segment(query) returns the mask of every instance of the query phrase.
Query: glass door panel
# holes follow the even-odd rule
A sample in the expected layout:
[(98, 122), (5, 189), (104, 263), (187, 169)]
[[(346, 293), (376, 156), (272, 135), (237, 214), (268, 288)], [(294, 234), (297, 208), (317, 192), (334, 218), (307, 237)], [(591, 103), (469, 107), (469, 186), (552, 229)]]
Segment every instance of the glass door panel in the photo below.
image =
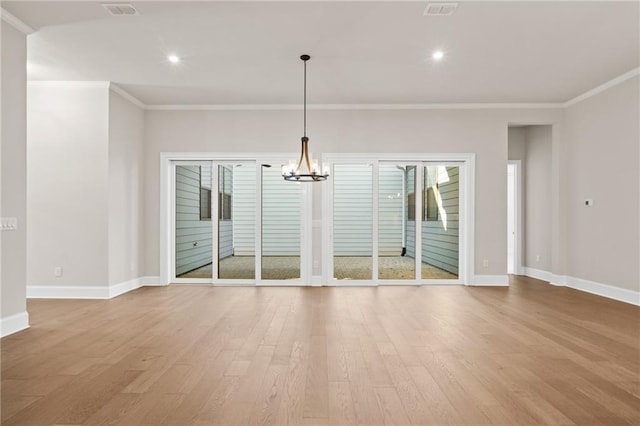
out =
[(334, 268), (333, 275), (335, 279), (344, 280), (372, 280), (373, 256), (373, 169), (372, 164), (335, 164), (333, 174), (333, 238)]
[(256, 167), (255, 163), (235, 164), (230, 163), (217, 165), (218, 181), (217, 201), (218, 209), (217, 215), (218, 227), (218, 279), (230, 280), (235, 279), (255, 279), (255, 249)]
[(195, 165), (176, 165), (175, 184), (175, 278), (212, 279), (212, 222), (211, 218), (212, 170), (211, 164), (206, 165), (199, 164)]
[(416, 186), (416, 166), (389, 164), (379, 164), (378, 197), (378, 278), (392, 280), (416, 280), (415, 240), (416, 230), (415, 214)]
[(423, 175), (422, 237), (422, 259), (421, 278), (426, 279), (457, 279), (459, 271), (459, 214), (460, 208), (459, 174), (460, 166), (438, 165), (425, 165)]
[(261, 279), (266, 280), (292, 280), (301, 278), (301, 183), (286, 182), (282, 177), (280, 169), (262, 166), (262, 238)]

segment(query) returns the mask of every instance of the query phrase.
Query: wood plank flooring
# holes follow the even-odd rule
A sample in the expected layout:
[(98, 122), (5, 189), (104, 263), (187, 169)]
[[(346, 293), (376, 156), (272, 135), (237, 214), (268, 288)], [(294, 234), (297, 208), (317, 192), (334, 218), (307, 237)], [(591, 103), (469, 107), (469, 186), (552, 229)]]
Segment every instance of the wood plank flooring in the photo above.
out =
[(143, 288), (111, 300), (28, 300), (32, 328), (2, 339), (1, 425), (239, 425), (243, 424), (300, 425), (445, 425), (505, 425), (538, 424), (563, 425), (640, 425), (640, 308), (518, 276), (509, 288), (480, 288), (457, 286), (354, 288), (234, 287), (178, 286)]

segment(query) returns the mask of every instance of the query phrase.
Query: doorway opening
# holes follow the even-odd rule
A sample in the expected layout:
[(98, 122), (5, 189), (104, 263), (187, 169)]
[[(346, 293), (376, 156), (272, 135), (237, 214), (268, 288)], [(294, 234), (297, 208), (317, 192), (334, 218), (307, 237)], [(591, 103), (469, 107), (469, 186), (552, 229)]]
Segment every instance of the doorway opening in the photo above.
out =
[(520, 244), (521, 234), (520, 230), (521, 194), (521, 160), (509, 160), (507, 167), (507, 273), (519, 275), (521, 267), (521, 253)]

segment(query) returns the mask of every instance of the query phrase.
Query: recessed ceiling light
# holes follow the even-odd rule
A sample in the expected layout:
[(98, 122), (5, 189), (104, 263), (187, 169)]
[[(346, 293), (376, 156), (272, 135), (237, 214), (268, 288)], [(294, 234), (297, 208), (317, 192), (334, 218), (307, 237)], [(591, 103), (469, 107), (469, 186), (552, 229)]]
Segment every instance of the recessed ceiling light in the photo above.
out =
[(444, 55), (444, 52), (441, 50), (437, 50), (433, 52), (432, 57), (435, 61), (439, 61), (443, 59)]
[(174, 64), (176, 64), (180, 62), (180, 58), (176, 55), (174, 54), (170, 54), (172, 55), (168, 55), (167, 60), (168, 58), (168, 61)]

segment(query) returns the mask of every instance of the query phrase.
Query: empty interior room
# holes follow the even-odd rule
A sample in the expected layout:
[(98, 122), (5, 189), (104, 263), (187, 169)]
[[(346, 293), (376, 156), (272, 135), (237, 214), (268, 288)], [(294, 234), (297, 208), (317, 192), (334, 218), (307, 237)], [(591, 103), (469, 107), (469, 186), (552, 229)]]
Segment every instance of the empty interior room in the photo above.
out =
[(263, 1), (1, 1), (1, 101), (0, 202), (0, 424), (5, 425), (478, 425), (629, 425), (640, 424), (640, 5), (637, 1)]

